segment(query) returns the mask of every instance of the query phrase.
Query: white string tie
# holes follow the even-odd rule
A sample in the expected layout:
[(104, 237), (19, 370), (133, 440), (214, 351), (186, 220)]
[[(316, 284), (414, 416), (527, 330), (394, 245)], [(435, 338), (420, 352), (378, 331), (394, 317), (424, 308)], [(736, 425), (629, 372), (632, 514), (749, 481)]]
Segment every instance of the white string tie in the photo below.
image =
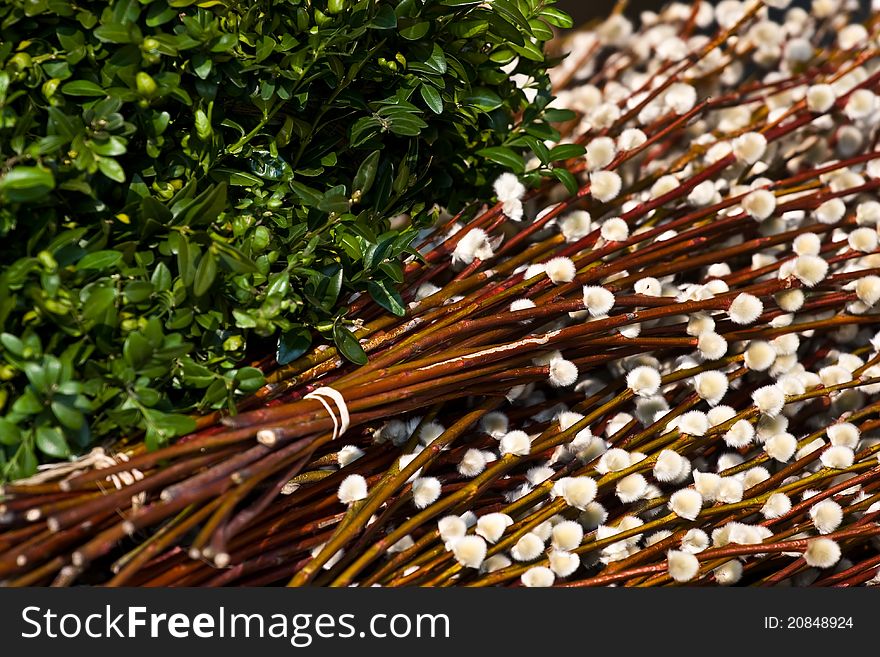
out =
[[(341, 393), (335, 389), (331, 387), (324, 386), (316, 389), (304, 396), (304, 399), (316, 399), (322, 404), (331, 418), (334, 426), (333, 433), (333, 441), (342, 435), (348, 430), (350, 421), (350, 416), (347, 405)], [(327, 400), (332, 400), (338, 410), (338, 416), (331, 405)]]

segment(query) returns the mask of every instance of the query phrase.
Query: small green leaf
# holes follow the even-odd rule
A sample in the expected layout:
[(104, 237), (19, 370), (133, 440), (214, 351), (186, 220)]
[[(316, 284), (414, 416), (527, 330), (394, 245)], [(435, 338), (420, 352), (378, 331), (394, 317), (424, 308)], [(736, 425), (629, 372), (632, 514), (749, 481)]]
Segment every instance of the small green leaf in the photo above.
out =
[(121, 261), (123, 253), (113, 250), (102, 250), (85, 255), (77, 264), (77, 268), (81, 270), (104, 270), (109, 269)]
[(296, 180), (293, 180), (289, 183), (291, 188), (297, 195), (300, 199), (302, 203), (308, 207), (315, 207), (322, 201), (322, 194), (317, 190)]
[(561, 144), (552, 148), (549, 155), (550, 161), (562, 161), (583, 156), (585, 154), (586, 150), (584, 146), (577, 144)]
[(513, 149), (504, 147), (491, 147), (479, 150), (476, 154), (501, 165), (513, 172), (520, 174), (524, 172), (525, 168), (522, 157), (516, 153)]
[(217, 259), (213, 252), (209, 249), (201, 257), (198, 264), (193, 285), (193, 291), (196, 296), (202, 296), (209, 291), (216, 277), (217, 271)]
[(43, 404), (31, 388), (27, 388), (23, 394), (14, 402), (11, 408), (13, 413), (24, 415), (34, 415), (40, 413), (43, 409)]
[(57, 427), (41, 426), (36, 431), (36, 446), (45, 455), (55, 458), (67, 458), (70, 454), (70, 450), (61, 430)]
[(423, 38), (429, 31), (431, 24), (429, 21), (420, 21), (400, 30), (399, 34), (405, 39), (414, 41)]
[(96, 321), (100, 320), (104, 313), (108, 310), (115, 300), (116, 293), (114, 288), (110, 287), (100, 287), (93, 290), (83, 306), (82, 315), (84, 319), (91, 321)]
[(61, 90), (63, 94), (77, 96), (105, 96), (109, 94), (100, 86), (93, 82), (85, 80), (75, 80), (62, 85)]
[(234, 379), (237, 384), (238, 389), (244, 392), (252, 392), (257, 390), (265, 384), (265, 378), (263, 374), (259, 369), (252, 367), (244, 367), (237, 371)]
[(276, 355), (276, 360), (279, 365), (285, 365), (294, 361), (306, 352), (311, 345), (312, 339), (311, 332), (304, 327), (299, 327), (284, 333), (279, 337)]
[(13, 423), (8, 419), (0, 417), (0, 444), (11, 446), (17, 445), (21, 439), (21, 432), (18, 426)]
[(397, 17), (393, 9), (387, 5), (381, 5), (376, 15), (368, 25), (371, 28), (384, 30), (396, 28), (397, 24)]
[(24, 355), (25, 346), (22, 340), (16, 336), (12, 334), (4, 332), (5, 333), (0, 334), (0, 343), (9, 351), (13, 354), (20, 357)]
[(573, 25), (573, 19), (566, 13), (553, 7), (543, 7), (539, 13), (540, 17), (545, 20), (548, 24), (564, 29), (570, 29)]
[(354, 363), (359, 365), (363, 365), (367, 363), (368, 359), (366, 354), (355, 335), (347, 328), (337, 323), (333, 328), (333, 338), (338, 350), (345, 358)]
[(133, 368), (137, 370), (147, 363), (153, 354), (153, 348), (148, 339), (139, 333), (133, 331), (126, 339), (123, 346), (123, 355), (127, 363)]
[(420, 87), (420, 95), (430, 110), (439, 115), (443, 110), (443, 103), (439, 92), (433, 87), (427, 84), (422, 84)]
[(368, 284), (368, 291), (371, 296), (379, 305), (393, 314), (399, 317), (405, 315), (406, 309), (400, 296), (395, 290), (389, 288), (387, 284), (383, 281), (370, 281)]
[(352, 189), (356, 191), (360, 191), (362, 195), (367, 193), (372, 186), (376, 174), (381, 153), (377, 150), (369, 154), (363, 161), (356, 172), (352, 185)]
[(485, 87), (472, 90), (471, 93), (461, 99), (461, 103), (465, 105), (470, 105), (482, 110), (482, 111), (489, 112), (501, 106), (503, 102), (499, 95), (493, 91)]
[(558, 179), (565, 187), (569, 194), (576, 194), (579, 188), (579, 184), (573, 174), (566, 169), (562, 168), (554, 168), (552, 171), (552, 175)]
[(65, 427), (72, 430), (78, 430), (84, 425), (85, 419), (83, 413), (74, 407), (67, 405), (59, 401), (53, 401), (50, 406), (53, 413), (58, 421)]
[(124, 170), (120, 164), (114, 159), (105, 157), (101, 157), (98, 161), (98, 167), (101, 172), (110, 179), (122, 183), (126, 179)]
[(0, 196), (5, 196), (7, 200), (13, 203), (33, 201), (43, 199), (55, 186), (54, 176), (50, 170), (32, 166), (18, 166), (13, 168), (0, 178)]

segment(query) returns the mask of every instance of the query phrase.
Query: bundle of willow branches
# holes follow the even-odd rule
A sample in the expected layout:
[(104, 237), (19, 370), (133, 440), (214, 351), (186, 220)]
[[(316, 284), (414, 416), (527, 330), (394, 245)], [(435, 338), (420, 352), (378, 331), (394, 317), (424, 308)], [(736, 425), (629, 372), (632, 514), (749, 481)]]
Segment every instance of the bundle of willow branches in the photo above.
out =
[(355, 368), (327, 345), (267, 374), (269, 383), (233, 416), (200, 418), (197, 432), (155, 453), (126, 441), (5, 488), (0, 509), (0, 577), (9, 585), (95, 583), (117, 585), (497, 585), (556, 586), (718, 584), (853, 586), (878, 579), (880, 529), (880, 339), (875, 336), (880, 296), (879, 203), (872, 199), (880, 185), (879, 15), (858, 23), (850, 2), (816, 1), (812, 14), (726, 0), (713, 9), (708, 3), (678, 4), (642, 17), (639, 33), (620, 13), (570, 40), (571, 55), (555, 73), (560, 106), (577, 111), (563, 134), (587, 153), (565, 163), (578, 191), (548, 186), (528, 192), (511, 173), (496, 180), (496, 202), (445, 220), (428, 234), (406, 269), (405, 317), (392, 316), (362, 297), (350, 304), (369, 363)]

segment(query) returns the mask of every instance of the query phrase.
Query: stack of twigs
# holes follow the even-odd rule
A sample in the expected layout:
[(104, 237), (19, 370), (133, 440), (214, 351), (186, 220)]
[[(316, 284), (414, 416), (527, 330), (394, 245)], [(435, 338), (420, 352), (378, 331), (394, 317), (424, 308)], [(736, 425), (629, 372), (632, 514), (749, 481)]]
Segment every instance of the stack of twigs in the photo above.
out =
[(199, 432), (153, 453), (125, 442), (5, 488), (0, 503), (0, 578), (10, 585), (93, 583), (120, 585), (510, 585), (807, 584), (848, 587), (877, 579), (880, 535), (880, 362), (878, 329), (880, 188), (878, 20), (857, 23), (846, 2), (827, 15), (793, 9), (780, 19), (760, 4), (672, 5), (660, 15), (645, 16), (638, 34), (620, 14), (571, 40), (572, 54), (558, 72), (559, 104), (577, 111), (566, 138), (587, 147), (587, 156), (565, 162), (581, 186), (573, 196), (550, 186), (526, 194), (513, 176), (499, 178), (497, 204), (446, 220), (424, 238), (422, 257), (406, 266), (406, 316), (395, 317), (359, 298), (351, 304), (369, 364), (355, 368), (325, 346), (270, 374), (270, 384), (233, 416), (202, 418)]

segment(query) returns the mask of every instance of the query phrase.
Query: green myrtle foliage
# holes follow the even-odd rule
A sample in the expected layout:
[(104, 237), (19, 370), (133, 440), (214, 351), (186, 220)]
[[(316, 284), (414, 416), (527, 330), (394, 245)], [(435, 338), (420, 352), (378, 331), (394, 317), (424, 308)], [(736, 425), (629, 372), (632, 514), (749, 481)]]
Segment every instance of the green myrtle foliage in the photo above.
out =
[[(265, 383), (260, 369), (246, 365), (273, 351), (281, 365), (301, 355), (315, 339), (329, 339), (352, 362), (366, 360), (344, 306), (353, 293), (368, 294), (394, 314), (404, 310), (395, 286), (402, 281), (401, 259), (413, 253), (411, 243), (418, 230), (437, 216), (436, 204), (453, 209), (490, 190), (493, 178), (507, 168), (524, 174), (523, 154), (556, 135), (550, 123), (566, 117), (545, 108), (550, 99), (543, 46), (554, 28), (571, 24), (550, 0), (287, 0), (3, 0), (0, 15), (0, 479), (29, 475), (42, 458), (65, 458), (108, 435), (142, 431), (150, 448), (194, 429), (190, 412), (227, 407)], [(531, 105), (509, 74), (527, 77), (538, 95)], [(390, 219), (403, 213), (411, 220), (395, 228)]]

